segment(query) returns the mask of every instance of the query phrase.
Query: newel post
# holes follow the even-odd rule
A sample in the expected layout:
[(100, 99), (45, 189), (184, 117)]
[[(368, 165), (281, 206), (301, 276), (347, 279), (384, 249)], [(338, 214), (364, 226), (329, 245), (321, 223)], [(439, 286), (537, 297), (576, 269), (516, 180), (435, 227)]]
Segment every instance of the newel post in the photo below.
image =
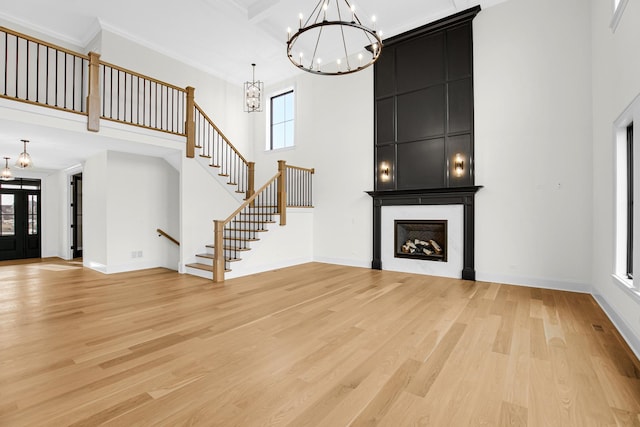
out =
[(220, 282), (224, 281), (225, 268), (224, 251), (224, 241), (223, 237), (224, 229), (224, 221), (214, 220), (214, 249), (213, 272), (213, 282)]
[(195, 103), (195, 88), (189, 86), (186, 89), (186, 110), (185, 114), (186, 120), (185, 120), (186, 148), (186, 158), (193, 158), (195, 155), (195, 123), (194, 119)]
[(249, 199), (255, 192), (255, 162), (247, 162), (248, 170), (247, 184), (246, 199)]
[(287, 198), (286, 193), (286, 161), (282, 160), (278, 160), (278, 167), (279, 175), (277, 181), (277, 208), (280, 218), (280, 225), (282, 226), (286, 225), (286, 203)]
[(100, 82), (99, 74), (100, 54), (93, 52), (89, 52), (88, 79), (88, 93), (86, 103), (88, 119), (87, 122), (87, 130), (95, 132), (98, 132), (100, 127), (100, 99), (99, 80)]

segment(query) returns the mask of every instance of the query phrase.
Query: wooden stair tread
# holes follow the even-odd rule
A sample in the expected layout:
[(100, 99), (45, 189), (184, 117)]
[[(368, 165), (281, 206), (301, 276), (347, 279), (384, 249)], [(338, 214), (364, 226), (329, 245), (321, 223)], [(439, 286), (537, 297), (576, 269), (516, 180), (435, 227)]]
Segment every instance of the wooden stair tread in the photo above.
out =
[(210, 164), (209, 165), (210, 167), (219, 168), (220, 168), (220, 165)]
[(200, 154), (199, 157), (204, 158), (210, 158), (212, 157), (208, 155), (204, 155)]
[[(250, 239), (252, 238), (237, 238), (227, 237), (223, 237), (223, 240), (239, 241), (248, 242), (253, 242), (261, 240), (257, 238)], [(207, 248), (214, 248), (213, 244), (209, 244), (211, 245), (206, 245)]]
[(225, 174), (222, 173), (218, 174), (219, 176), (224, 177), (228, 177), (229, 175), (230, 174)]
[[(200, 263), (190, 263), (192, 264), (187, 264), (186, 267), (202, 270), (207, 271), (213, 272), (213, 265), (204, 264)], [(225, 267), (225, 272), (229, 272), (233, 271), (230, 269), (226, 269)]]
[[(196, 257), (199, 257), (209, 259), (214, 259), (214, 254), (208, 253), (202, 253), (200, 254), (196, 254)], [(243, 252), (251, 250), (250, 248), (236, 248), (226, 247), (223, 249), (227, 250), (231, 250), (239, 252)], [(209, 246), (208, 244), (207, 247), (209, 247), (213, 248), (213, 245)]]
[(234, 185), (234, 186), (239, 184), (232, 182), (227, 182), (227, 185)]

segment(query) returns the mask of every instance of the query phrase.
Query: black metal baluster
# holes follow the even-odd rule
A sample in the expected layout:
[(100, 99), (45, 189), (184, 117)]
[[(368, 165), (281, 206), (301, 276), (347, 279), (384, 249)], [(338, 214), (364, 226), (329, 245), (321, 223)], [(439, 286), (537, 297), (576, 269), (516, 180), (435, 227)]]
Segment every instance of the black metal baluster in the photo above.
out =
[(18, 74), (19, 68), (18, 70), (19, 60), (19, 39), (16, 35), (16, 52), (15, 73), (15, 81), (16, 79), (15, 86), (15, 97), (18, 98)]
[(5, 60), (4, 81), (4, 95), (7, 96), (7, 92), (8, 66), (8, 50), (9, 52), (8, 45), (8, 33), (5, 32)]

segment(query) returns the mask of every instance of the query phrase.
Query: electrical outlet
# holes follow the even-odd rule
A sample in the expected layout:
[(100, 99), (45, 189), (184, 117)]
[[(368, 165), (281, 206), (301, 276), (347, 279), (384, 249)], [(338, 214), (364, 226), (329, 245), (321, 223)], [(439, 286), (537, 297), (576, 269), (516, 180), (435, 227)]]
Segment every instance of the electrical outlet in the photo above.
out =
[(136, 251), (132, 251), (131, 254), (131, 258), (135, 258), (137, 257), (137, 253)]
[(140, 249), (138, 252), (137, 250), (137, 257), (139, 258), (143, 257), (143, 253)]

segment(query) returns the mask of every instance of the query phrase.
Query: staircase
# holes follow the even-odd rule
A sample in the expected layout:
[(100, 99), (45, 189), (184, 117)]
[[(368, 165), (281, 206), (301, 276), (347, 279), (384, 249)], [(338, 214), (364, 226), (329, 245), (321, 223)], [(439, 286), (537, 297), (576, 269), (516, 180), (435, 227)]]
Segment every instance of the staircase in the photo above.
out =
[[(246, 160), (195, 101), (194, 87), (181, 88), (103, 61), (97, 53), (81, 54), (0, 26), (0, 38), (5, 38), (3, 64), (0, 68), (0, 81), (5, 81), (0, 97), (86, 116), (88, 131), (99, 132), (101, 121), (107, 120), (185, 137), (187, 158), (197, 157), (219, 179), (225, 180), (221, 185), (233, 194), (241, 205), (225, 220), (215, 222), (214, 241), (194, 257), (199, 261), (186, 266), (192, 272), (209, 277), (213, 274), (213, 281), (223, 281), (225, 272), (231, 271), (232, 264), (241, 261), (241, 255), (251, 249), (251, 243), (259, 240), (272, 224), (286, 225), (286, 207), (312, 207), (312, 177), (314, 170), (288, 165), (283, 161), (278, 161), (278, 173), (258, 190), (254, 191), (255, 164)], [(48, 63), (50, 57), (55, 58), (56, 68), (40, 67), (40, 63)], [(65, 67), (57, 67), (59, 60)]]
[[(277, 224), (276, 216), (278, 216), (275, 205), (270, 207), (257, 207), (249, 208), (248, 212), (243, 212), (238, 215), (236, 219), (231, 220), (223, 229), (222, 243), (224, 263), (224, 272), (231, 272), (233, 263), (242, 261), (241, 254), (251, 250), (251, 243), (256, 242), (261, 240), (260, 236), (269, 231), (269, 224)], [(215, 244), (213, 242), (205, 246), (205, 252), (196, 254), (198, 262), (185, 265), (187, 268), (203, 271), (207, 273), (214, 273), (215, 251)]]

